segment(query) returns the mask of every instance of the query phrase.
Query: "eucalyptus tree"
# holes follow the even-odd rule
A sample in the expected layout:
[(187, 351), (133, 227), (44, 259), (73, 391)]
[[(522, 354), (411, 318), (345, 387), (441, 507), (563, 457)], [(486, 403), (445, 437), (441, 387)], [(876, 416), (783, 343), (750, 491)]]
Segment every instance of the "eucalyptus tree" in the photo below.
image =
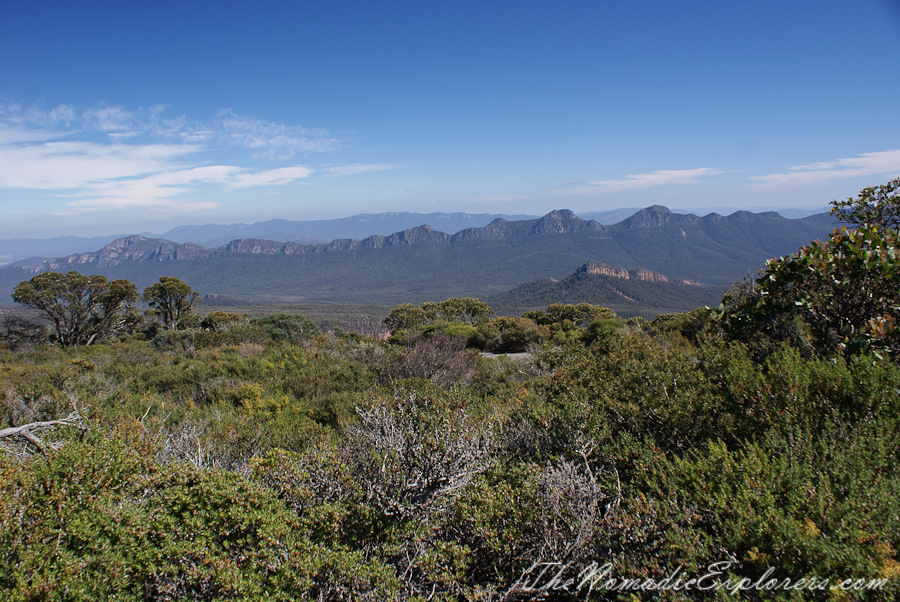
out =
[(158, 282), (144, 289), (142, 298), (149, 303), (150, 307), (157, 309), (162, 317), (166, 330), (176, 330), (188, 316), (193, 315), (194, 306), (200, 303), (200, 295), (187, 284), (176, 277), (162, 276)]
[(87, 276), (74, 271), (65, 274), (54, 272), (45, 272), (17, 285), (12, 296), (15, 302), (34, 308), (54, 325), (56, 342), (64, 348), (91, 344), (100, 338), (114, 334), (122, 329), (126, 322), (126, 313), (137, 299), (136, 287), (127, 280), (117, 280), (110, 282), (103, 276), (97, 275)]

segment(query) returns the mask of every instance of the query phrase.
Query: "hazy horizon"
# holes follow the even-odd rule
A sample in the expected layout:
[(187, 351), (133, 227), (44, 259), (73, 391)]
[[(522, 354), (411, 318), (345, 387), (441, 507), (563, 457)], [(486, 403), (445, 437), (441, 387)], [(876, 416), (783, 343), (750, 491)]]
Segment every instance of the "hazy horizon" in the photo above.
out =
[[(14, 236), (0, 236), (0, 240), (28, 239), (33, 240), (64, 238), (68, 237), (90, 239), (138, 235), (147, 236), (163, 236), (172, 231), (182, 228), (225, 227), (230, 226), (250, 226), (271, 221), (282, 221), (299, 222), (308, 221), (315, 222), (319, 221), (326, 222), (344, 220), (370, 215), (374, 217), (395, 214), (436, 214), (451, 215), (462, 214), (471, 215), (512, 216), (518, 219), (535, 219), (547, 214), (529, 214), (484, 212), (442, 211), (428, 212), (402, 211), (400, 212), (360, 213), (341, 217), (306, 220), (287, 220), (277, 217), (245, 222), (229, 222), (181, 223), (159, 230), (146, 229), (142, 230), (100, 231), (95, 232), (87, 231), (83, 228), (61, 229), (59, 233), (42, 236), (32, 236), (25, 234), (18, 234)], [(710, 207), (691, 209), (667, 207), (671, 212), (679, 214), (693, 214), (701, 217), (713, 213), (728, 215), (737, 211), (748, 211), (753, 213), (776, 212), (788, 219), (797, 219), (817, 214), (829, 212), (830, 207), (824, 206), (810, 209), (797, 208), (755, 207), (744, 208), (726, 207)], [(574, 212), (583, 219), (595, 219), (593, 215), (621, 213), (625, 217), (603, 223), (612, 224), (626, 219), (643, 208), (628, 207), (622, 207), (600, 211), (588, 211)], [(567, 210), (564, 206), (555, 210)], [(456, 232), (446, 232), (452, 235)]]

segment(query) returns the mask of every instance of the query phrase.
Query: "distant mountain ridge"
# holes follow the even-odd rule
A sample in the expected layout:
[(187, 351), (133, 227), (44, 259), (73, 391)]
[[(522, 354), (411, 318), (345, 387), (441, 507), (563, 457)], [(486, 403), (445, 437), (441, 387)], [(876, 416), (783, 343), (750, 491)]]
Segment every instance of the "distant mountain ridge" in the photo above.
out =
[[(532, 219), (538, 216), (528, 215), (449, 213), (428, 213), (390, 212), (378, 214), (360, 214), (344, 218), (321, 220), (295, 220), (275, 219), (249, 224), (238, 223), (221, 225), (214, 224), (179, 226), (161, 234), (133, 233), (86, 238), (73, 236), (65, 236), (45, 239), (35, 238), (0, 239), (0, 266), (9, 263), (22, 264), (24, 260), (34, 258), (43, 259), (93, 251), (115, 240), (138, 234), (147, 238), (157, 238), (181, 244), (193, 243), (210, 248), (222, 246), (233, 240), (252, 238), (285, 242), (292, 241), (304, 244), (314, 244), (347, 238), (362, 239), (375, 234), (387, 235), (427, 223), (437, 226), (439, 230), (455, 232), (468, 228), (483, 226), (497, 218), (513, 220)], [(28, 261), (35, 265), (40, 262)]]
[(350, 239), (336, 239), (329, 243), (305, 244), (294, 242), (281, 242), (262, 239), (238, 239), (213, 249), (193, 243), (179, 244), (173, 241), (136, 235), (117, 239), (95, 252), (73, 254), (64, 258), (46, 260), (29, 270), (33, 273), (70, 269), (74, 266), (95, 266), (102, 269), (116, 266), (128, 261), (178, 261), (210, 258), (226, 253), (251, 254), (313, 254), (339, 250), (352, 250), (362, 248), (378, 248), (427, 242), (448, 243), (465, 240), (551, 233), (567, 233), (591, 230), (598, 231), (604, 228), (599, 222), (582, 220), (569, 210), (556, 210), (539, 219), (515, 221), (498, 218), (483, 228), (469, 228), (452, 235), (437, 231), (429, 225), (425, 224), (386, 236), (372, 235), (362, 240)]
[(17, 283), (42, 271), (78, 271), (131, 280), (141, 288), (163, 275), (177, 276), (202, 293), (255, 299), (386, 304), (439, 300), (452, 296), (489, 296), (541, 278), (563, 279), (585, 264), (604, 264), (626, 270), (648, 270), (672, 281), (687, 280), (720, 288), (762, 266), (771, 257), (794, 252), (802, 244), (827, 236), (835, 222), (826, 214), (792, 221), (773, 213), (694, 216), (675, 214), (660, 205), (643, 209), (616, 225), (581, 219), (569, 210), (555, 210), (540, 218), (524, 220), (493, 219), (488, 225), (447, 234), (425, 224), (390, 234), (312, 244), (241, 238), (215, 248), (139, 236), (124, 237), (92, 253), (81, 253), (28, 266), (10, 266), (0, 269), (0, 291), (10, 292)]
[[(216, 248), (238, 239), (255, 239), (306, 244), (326, 243), (336, 239), (363, 239), (376, 234), (387, 235), (427, 223), (442, 232), (455, 233), (465, 229), (484, 226), (499, 217), (510, 221), (533, 219), (539, 216), (525, 215), (451, 213), (422, 213), (394, 212), (378, 214), (360, 214), (344, 218), (325, 220), (293, 220), (276, 219), (248, 224), (239, 223), (219, 225), (215, 224), (179, 226), (161, 234), (153, 234), (146, 232), (90, 237), (64, 236), (52, 238), (22, 238), (0, 239), (0, 266), (11, 263), (37, 265), (44, 259), (67, 256), (71, 254), (91, 252), (117, 239), (139, 234), (147, 238), (157, 238), (183, 244), (191, 242), (209, 248)], [(637, 213), (640, 208), (622, 208), (605, 211), (580, 213), (580, 218), (596, 221), (603, 225), (614, 225)], [(789, 218), (808, 217), (812, 212), (805, 210), (779, 210), (782, 216)], [(672, 213), (687, 214), (685, 210), (673, 210)], [(820, 213), (829, 211), (824, 207)]]
[(248, 224), (179, 226), (159, 236), (180, 243), (193, 242), (209, 247), (221, 246), (233, 240), (250, 238), (309, 244), (326, 243), (336, 239), (363, 239), (373, 235), (388, 235), (427, 223), (431, 224), (441, 231), (454, 232), (469, 228), (482, 226), (499, 217), (512, 220), (529, 219), (537, 216), (524, 215), (452, 213), (433, 213), (387, 212), (378, 214), (359, 214), (345, 218), (322, 220), (303, 220), (297, 221), (276, 219)]

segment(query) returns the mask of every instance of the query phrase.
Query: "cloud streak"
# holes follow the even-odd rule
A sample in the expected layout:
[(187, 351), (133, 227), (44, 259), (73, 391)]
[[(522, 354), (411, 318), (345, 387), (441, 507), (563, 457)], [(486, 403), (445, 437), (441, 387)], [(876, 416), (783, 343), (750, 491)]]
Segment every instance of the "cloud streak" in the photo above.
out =
[[(109, 145), (86, 142), (51, 141), (34, 144), (0, 144), (0, 188), (16, 188), (46, 190), (63, 190), (84, 187), (96, 182), (166, 171), (179, 168), (183, 160), (200, 149), (194, 145), (131, 145), (115, 144)], [(0, 129), (0, 140), (5, 138)]]
[(900, 174), (900, 149), (866, 153), (850, 158), (800, 165), (789, 168), (788, 173), (774, 174), (750, 177), (758, 183), (750, 186), (754, 188), (767, 188), (788, 187), (808, 185), (836, 179), (849, 179), (858, 177), (878, 175), (891, 175)]
[(617, 180), (605, 180), (590, 182), (586, 185), (581, 185), (571, 188), (552, 191), (557, 194), (591, 196), (624, 191), (645, 189), (659, 186), (692, 184), (699, 183), (701, 177), (711, 175), (720, 174), (722, 171), (707, 167), (683, 170), (661, 170), (650, 173), (628, 175), (625, 179)]
[(44, 191), (57, 200), (63, 205), (50, 213), (63, 214), (110, 209), (144, 208), (182, 211), (212, 209), (219, 203), (191, 198), (192, 193), (227, 192), (256, 188), (282, 186), (311, 177), (315, 173), (338, 176), (393, 169), (400, 165), (376, 164), (333, 165), (317, 168), (298, 163), (263, 169), (216, 162), (216, 155), (244, 148), (253, 158), (284, 162), (299, 153), (321, 153), (338, 148), (343, 143), (324, 130), (309, 130), (241, 116), (228, 109), (221, 110), (209, 124), (190, 123), (185, 117), (167, 118), (164, 105), (131, 111), (122, 107), (101, 105), (81, 110), (65, 104), (50, 110), (0, 104), (0, 189)]
[(298, 165), (287, 167), (251, 173), (240, 173), (233, 176), (228, 183), (227, 189), (246, 188), (260, 186), (274, 186), (287, 184), (295, 180), (305, 178), (311, 175), (315, 171), (305, 166)]
[(345, 176), (354, 175), (362, 173), (373, 172), (397, 169), (403, 167), (403, 165), (395, 164), (353, 164), (344, 166), (330, 166), (324, 169), (331, 175), (340, 176)]
[(230, 109), (223, 109), (217, 114), (215, 123), (217, 139), (223, 144), (251, 149), (255, 156), (271, 159), (287, 159), (292, 157), (298, 152), (323, 152), (337, 149), (341, 144), (337, 138), (331, 136), (327, 130), (309, 130), (237, 115)]

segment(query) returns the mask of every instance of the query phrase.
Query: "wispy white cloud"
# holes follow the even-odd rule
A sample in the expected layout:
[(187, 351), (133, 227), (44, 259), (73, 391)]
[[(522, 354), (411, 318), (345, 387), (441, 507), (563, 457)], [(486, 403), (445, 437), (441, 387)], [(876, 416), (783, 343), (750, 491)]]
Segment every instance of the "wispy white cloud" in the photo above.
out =
[(320, 152), (334, 150), (340, 146), (340, 141), (325, 130), (310, 130), (299, 127), (290, 127), (285, 125), (239, 115), (228, 109), (223, 109), (217, 114), (215, 122), (218, 140), (225, 144), (242, 147), (252, 150), (255, 155), (271, 159), (287, 159), (292, 157), (298, 152)]
[(305, 178), (314, 172), (314, 170), (302, 165), (281, 168), (251, 173), (242, 173), (234, 175), (230, 180), (228, 184), (227, 189), (243, 188), (261, 186), (270, 186), (283, 185), (291, 182), (295, 180)]
[[(190, 191), (203, 184), (226, 184), (240, 169), (230, 166), (203, 166), (193, 168), (165, 171), (142, 176), (124, 179), (114, 179), (86, 182), (82, 189), (70, 195), (78, 198), (67, 203), (68, 206), (78, 209), (121, 209), (142, 207), (149, 208), (182, 210), (190, 204), (174, 197)], [(218, 203), (203, 203), (204, 206), (213, 207)]]
[(900, 174), (900, 149), (889, 150), (862, 154), (855, 157), (801, 165), (790, 167), (786, 173), (750, 177), (758, 183), (752, 187), (785, 187), (807, 185), (829, 180), (854, 178), (863, 176), (878, 175), (891, 175)]
[(177, 197), (205, 185), (218, 185), (225, 191), (242, 188), (283, 185), (309, 176), (314, 171), (304, 166), (297, 166), (252, 172), (233, 166), (217, 165), (167, 171), (134, 178), (108, 180), (86, 183), (84, 189), (70, 195), (78, 198), (67, 203), (71, 207), (87, 210), (136, 208), (175, 209), (181, 211), (206, 209), (218, 206), (216, 202), (187, 203)]
[(191, 123), (184, 117), (168, 118), (163, 105), (131, 111), (122, 107), (101, 105), (81, 110), (65, 104), (50, 110), (7, 104), (0, 106), (0, 188), (45, 191), (49, 200), (58, 199), (62, 205), (48, 211), (59, 214), (103, 209), (144, 208), (180, 211), (210, 209), (218, 203), (192, 199), (191, 194), (212, 188), (225, 192), (240, 189), (280, 186), (308, 177), (317, 171), (339, 175), (394, 168), (388, 165), (358, 165), (317, 168), (295, 164), (266, 169), (216, 163), (217, 153), (236, 147), (247, 149), (255, 157), (263, 156), (281, 162), (299, 152), (320, 152), (338, 147), (340, 142), (322, 130), (313, 131), (242, 117), (229, 110), (221, 111), (210, 124)]
[(326, 172), (332, 175), (339, 176), (347, 176), (361, 173), (372, 172), (396, 169), (404, 167), (403, 165), (395, 164), (353, 164), (342, 166), (330, 166), (325, 168)]
[(136, 125), (136, 114), (126, 110), (122, 107), (116, 106), (98, 106), (87, 109), (81, 113), (81, 117), (86, 127), (102, 132), (122, 132), (134, 130)]
[[(51, 141), (34, 144), (0, 144), (0, 187), (47, 190), (63, 190), (83, 187), (102, 181), (167, 171), (183, 167), (179, 162), (200, 149), (196, 146), (155, 144), (149, 145), (101, 144), (89, 142), (59, 142)], [(0, 133), (0, 141), (5, 137)]]
[(723, 171), (705, 167), (685, 170), (661, 170), (643, 174), (632, 174), (621, 180), (606, 180), (590, 182), (585, 185), (580, 185), (570, 188), (552, 191), (557, 194), (578, 195), (596, 195), (631, 190), (645, 189), (658, 186), (690, 184), (699, 183), (701, 177), (711, 175), (719, 174)]

